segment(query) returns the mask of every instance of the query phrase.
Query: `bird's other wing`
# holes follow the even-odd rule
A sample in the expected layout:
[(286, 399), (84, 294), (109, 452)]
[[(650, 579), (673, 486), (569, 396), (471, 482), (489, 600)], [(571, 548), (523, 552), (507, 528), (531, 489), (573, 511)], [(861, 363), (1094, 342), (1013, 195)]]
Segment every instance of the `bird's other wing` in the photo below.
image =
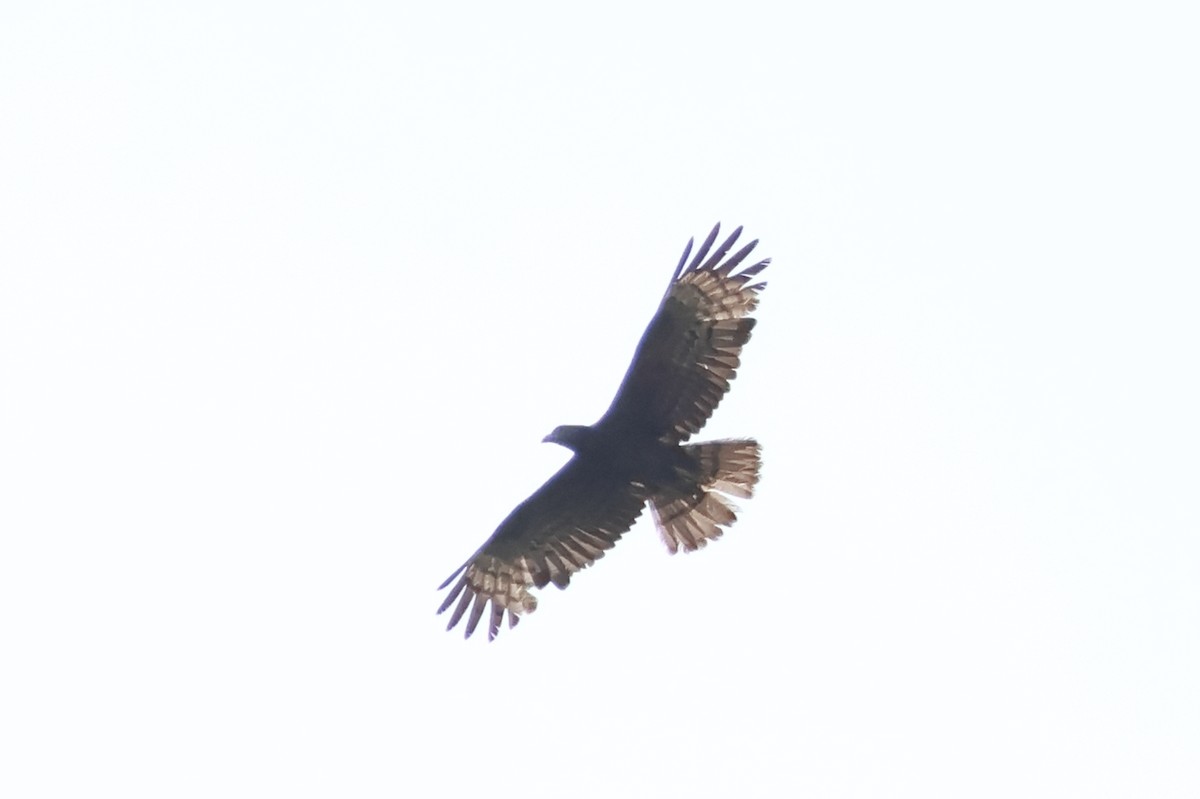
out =
[(664, 297), (638, 345), (634, 358), (608, 411), (597, 426), (634, 430), (642, 434), (681, 443), (700, 430), (726, 393), (740, 363), (740, 350), (749, 339), (756, 320), (748, 316), (756, 307), (764, 282), (750, 282), (771, 262), (768, 258), (734, 272), (754, 249), (758, 240), (752, 241), (727, 258), (743, 229), (739, 227), (714, 251), (713, 247), (721, 227), (717, 224), (688, 264), (693, 243), (690, 239)]
[(487, 612), (489, 641), (497, 636), (505, 610), (508, 614), (510, 628), (516, 625), (521, 614), (535, 611), (538, 601), (529, 589), (543, 587), (549, 583), (565, 589), (572, 574), (594, 563), (630, 529), (643, 509), (646, 498), (643, 486), (596, 471), (578, 457), (574, 457), (505, 519), (484, 545), (439, 587), (440, 591), (455, 582), (437, 612), (445, 612), (457, 600), (446, 629), (454, 628), (466, 614), (465, 637), (470, 637)]

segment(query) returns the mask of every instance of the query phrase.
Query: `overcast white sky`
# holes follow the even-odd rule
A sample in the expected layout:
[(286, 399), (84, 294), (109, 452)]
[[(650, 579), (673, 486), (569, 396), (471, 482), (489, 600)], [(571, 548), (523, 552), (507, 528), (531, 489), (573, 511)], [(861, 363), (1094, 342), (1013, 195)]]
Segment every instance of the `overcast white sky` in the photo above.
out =
[[(1186, 3), (680, 4), (539, 4), (5, 3), (0, 16), (0, 788), (4, 797), (421, 796), (1195, 797), (1200, 794), (1200, 554), (1197, 322), (1200, 198), (1197, 26)], [(539, 441), (557, 423), (590, 423), (606, 408), (686, 240), (717, 222), (743, 226), (775, 260), (741, 374), (703, 437), (756, 435), (766, 448), (762, 488), (725, 539), (695, 556), (669, 558), (646, 519), (566, 592), (544, 591), (539, 611), (493, 644), (445, 633), (435, 588), (567, 454)]]

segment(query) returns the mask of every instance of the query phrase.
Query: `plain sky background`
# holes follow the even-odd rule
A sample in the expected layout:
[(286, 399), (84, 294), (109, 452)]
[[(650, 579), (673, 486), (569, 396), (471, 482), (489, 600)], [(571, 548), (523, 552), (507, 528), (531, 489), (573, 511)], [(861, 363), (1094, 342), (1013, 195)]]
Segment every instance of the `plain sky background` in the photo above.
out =
[[(1200, 795), (1200, 379), (1197, 371), (1200, 194), (1199, 29), (1188, 3), (490, 4), (7, 2), (0, 12), (0, 793), (7, 797), (418, 796), (1194, 797)], [(492, 644), (444, 632), (435, 588), (567, 454), (539, 440), (557, 423), (591, 423), (607, 406), (686, 241), (718, 221), (745, 229), (775, 261), (739, 378), (702, 437), (756, 435), (765, 445), (764, 479), (730, 534), (698, 555), (668, 557), (646, 519), (567, 591), (543, 590), (539, 611)]]

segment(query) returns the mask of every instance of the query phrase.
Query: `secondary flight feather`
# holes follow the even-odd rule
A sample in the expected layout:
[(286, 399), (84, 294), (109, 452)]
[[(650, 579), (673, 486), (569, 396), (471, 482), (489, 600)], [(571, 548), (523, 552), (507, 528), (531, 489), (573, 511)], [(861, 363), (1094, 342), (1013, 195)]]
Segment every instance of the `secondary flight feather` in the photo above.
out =
[(663, 298), (640, 341), (631, 364), (607, 412), (593, 426), (561, 425), (543, 439), (569, 448), (575, 454), (554, 476), (511, 512), (479, 550), (438, 588), (452, 587), (437, 612), (453, 608), (447, 630), (466, 618), (465, 635), (469, 638), (486, 615), (489, 640), (494, 639), (506, 614), (510, 628), (538, 606), (533, 591), (550, 583), (565, 589), (574, 573), (594, 563), (630, 529), (646, 505), (669, 552), (699, 550), (736, 520), (736, 509), (728, 497), (750, 498), (760, 473), (760, 445), (752, 438), (689, 444), (687, 440), (701, 429), (729, 389), (756, 321), (752, 316), (765, 283), (754, 281), (771, 260), (766, 258), (738, 270), (758, 245), (755, 239), (730, 255), (742, 232), (740, 226), (717, 247), (718, 224), (692, 256), (694, 240), (689, 240)]

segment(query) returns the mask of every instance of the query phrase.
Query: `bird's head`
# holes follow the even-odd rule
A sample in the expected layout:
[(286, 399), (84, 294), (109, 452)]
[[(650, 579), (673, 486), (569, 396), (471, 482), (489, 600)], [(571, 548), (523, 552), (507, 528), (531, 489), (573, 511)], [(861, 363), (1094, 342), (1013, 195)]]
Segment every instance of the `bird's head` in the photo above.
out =
[(542, 442), (555, 443), (577, 452), (584, 448), (594, 432), (591, 427), (578, 425), (560, 425), (544, 438)]

